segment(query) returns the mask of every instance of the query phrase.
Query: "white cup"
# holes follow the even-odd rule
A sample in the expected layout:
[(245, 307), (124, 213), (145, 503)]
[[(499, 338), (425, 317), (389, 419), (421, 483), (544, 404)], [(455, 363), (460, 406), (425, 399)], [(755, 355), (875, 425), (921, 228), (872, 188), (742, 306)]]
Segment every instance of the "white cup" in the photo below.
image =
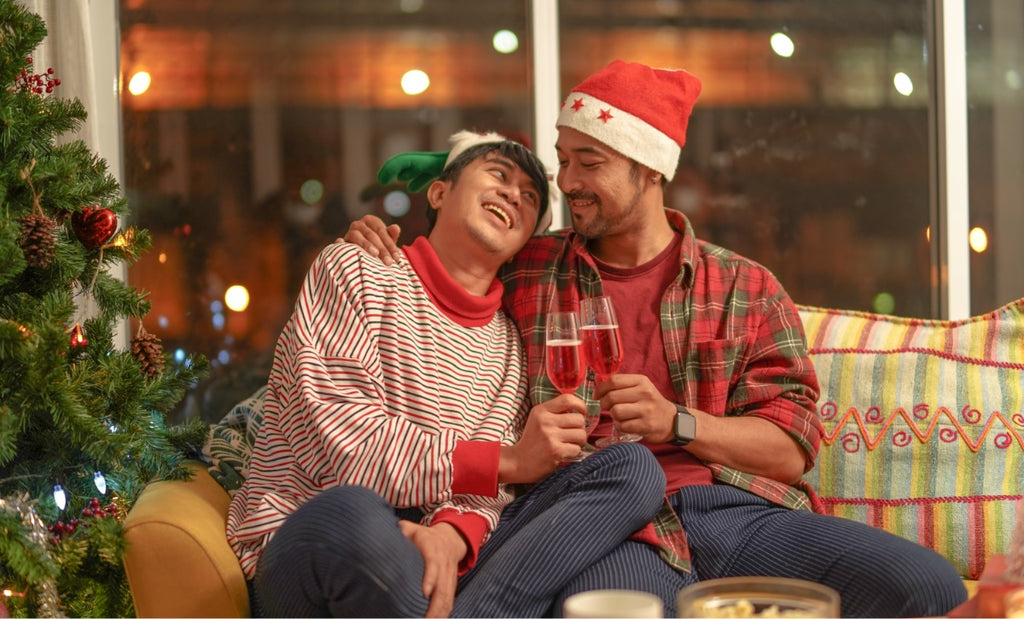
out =
[(563, 603), (563, 616), (569, 618), (662, 618), (664, 610), (661, 599), (653, 594), (630, 590), (608, 589), (588, 591), (572, 595)]

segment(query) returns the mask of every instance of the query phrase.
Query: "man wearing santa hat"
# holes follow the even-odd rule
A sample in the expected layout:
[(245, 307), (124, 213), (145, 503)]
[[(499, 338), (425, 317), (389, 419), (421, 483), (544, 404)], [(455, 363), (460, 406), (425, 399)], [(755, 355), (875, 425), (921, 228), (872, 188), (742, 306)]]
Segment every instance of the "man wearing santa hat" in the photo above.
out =
[[(795, 305), (768, 269), (733, 252), (698, 239), (687, 217), (665, 206), (664, 186), (676, 172), (690, 114), (702, 86), (693, 74), (616, 60), (575, 87), (564, 100), (557, 122), (558, 185), (566, 199), (573, 228), (533, 238), (502, 271), (505, 308), (520, 329), (527, 356), (533, 402), (549, 398), (543, 373), (545, 315), (553, 306), (577, 307), (581, 298), (607, 294), (614, 302), (625, 350), (620, 372), (599, 382), (592, 374), (577, 393), (585, 400), (594, 423), (589, 443), (610, 435), (614, 423), (621, 432), (640, 435), (662, 465), (668, 481), (665, 506), (656, 521), (657, 539), (625, 542), (578, 577), (562, 595), (598, 588), (650, 590), (663, 598), (667, 616), (675, 610), (675, 596), (683, 586), (707, 579), (751, 575), (797, 578), (822, 583), (840, 592), (843, 616), (941, 616), (966, 599), (966, 591), (954, 567), (934, 551), (866, 524), (819, 513), (820, 501), (800, 477), (813, 466), (823, 431), (815, 409), (819, 387)], [(391, 261), (398, 232), (369, 217), (354, 224), (345, 238)]]

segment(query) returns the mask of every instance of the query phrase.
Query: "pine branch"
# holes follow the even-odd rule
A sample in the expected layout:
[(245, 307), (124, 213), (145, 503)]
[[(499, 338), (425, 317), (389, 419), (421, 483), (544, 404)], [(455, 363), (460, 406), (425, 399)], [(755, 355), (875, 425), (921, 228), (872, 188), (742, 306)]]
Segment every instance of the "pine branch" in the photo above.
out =
[(28, 67), (26, 56), (26, 50), (34, 50), (45, 38), (47, 31), (42, 19), (16, 3), (5, 2), (2, 18), (0, 22), (0, 80), (5, 84), (14, 83), (18, 75)]

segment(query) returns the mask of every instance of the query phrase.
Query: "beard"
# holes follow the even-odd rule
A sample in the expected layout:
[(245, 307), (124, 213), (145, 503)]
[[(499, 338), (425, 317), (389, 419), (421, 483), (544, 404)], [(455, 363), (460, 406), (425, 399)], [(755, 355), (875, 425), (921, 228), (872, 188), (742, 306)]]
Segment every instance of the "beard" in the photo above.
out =
[(590, 209), (594, 213), (585, 221), (582, 216), (572, 215), (572, 224), (574, 231), (586, 240), (594, 240), (613, 234), (621, 233), (631, 228), (633, 222), (642, 217), (641, 211), (638, 207), (641, 197), (640, 187), (635, 187), (634, 192), (629, 201), (618, 209), (606, 209), (602, 200), (595, 194), (580, 192), (567, 195), (568, 200), (581, 199), (592, 201), (594, 206)]

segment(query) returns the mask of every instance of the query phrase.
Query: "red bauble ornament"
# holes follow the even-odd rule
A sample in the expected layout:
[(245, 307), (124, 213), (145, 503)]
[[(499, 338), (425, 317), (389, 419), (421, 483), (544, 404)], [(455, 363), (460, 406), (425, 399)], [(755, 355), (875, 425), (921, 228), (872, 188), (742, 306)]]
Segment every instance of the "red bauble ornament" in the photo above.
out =
[(72, 227), (76, 236), (86, 248), (93, 249), (98, 248), (111, 238), (116, 231), (118, 224), (116, 215), (109, 209), (96, 207), (84, 207), (81, 211), (72, 215)]

